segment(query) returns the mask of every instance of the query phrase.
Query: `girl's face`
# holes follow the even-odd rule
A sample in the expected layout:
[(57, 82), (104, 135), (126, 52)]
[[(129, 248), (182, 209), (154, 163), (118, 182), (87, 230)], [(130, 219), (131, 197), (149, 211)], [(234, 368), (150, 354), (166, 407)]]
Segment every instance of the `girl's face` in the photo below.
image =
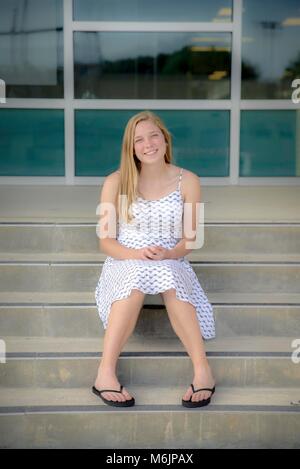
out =
[(138, 123), (135, 128), (134, 139), (134, 147), (135, 153), (138, 159), (143, 163), (147, 163), (156, 162), (164, 157), (166, 150), (166, 143), (165, 138), (162, 132), (159, 127), (154, 124), (151, 120), (146, 120)]

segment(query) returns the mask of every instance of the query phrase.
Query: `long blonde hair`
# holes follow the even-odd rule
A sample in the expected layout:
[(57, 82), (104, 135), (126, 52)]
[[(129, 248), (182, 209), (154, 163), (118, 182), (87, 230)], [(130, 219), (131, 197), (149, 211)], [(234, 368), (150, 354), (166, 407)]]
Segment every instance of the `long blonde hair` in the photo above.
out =
[[(134, 136), (136, 125), (142, 121), (151, 120), (163, 133), (166, 143), (166, 151), (164, 158), (166, 163), (170, 164), (172, 160), (172, 141), (170, 133), (160, 118), (152, 112), (148, 111), (143, 111), (130, 118), (126, 126), (123, 137), (122, 146), (120, 168), (120, 180), (118, 192), (118, 211), (120, 218), (127, 223), (131, 222), (133, 218), (130, 208), (132, 203), (136, 200), (137, 196), (138, 176), (141, 169), (141, 163), (135, 154), (134, 149)], [(125, 198), (120, 196), (126, 196)]]

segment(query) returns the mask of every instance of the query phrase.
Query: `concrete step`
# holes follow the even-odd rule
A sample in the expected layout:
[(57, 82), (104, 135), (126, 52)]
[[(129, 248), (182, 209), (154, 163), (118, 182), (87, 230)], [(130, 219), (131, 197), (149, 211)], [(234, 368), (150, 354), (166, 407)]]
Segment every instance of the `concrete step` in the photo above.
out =
[[(73, 305), (78, 306), (95, 306), (94, 288), (87, 291), (46, 291), (42, 292), (38, 291), (0, 291), (0, 306), (12, 305), (17, 306), (29, 305), (40, 306), (69, 306)], [(300, 305), (300, 293), (289, 293), (267, 292), (261, 293), (228, 291), (224, 292), (206, 291), (207, 295), (210, 302), (215, 305), (270, 305)], [(163, 301), (161, 295), (146, 295), (144, 302), (145, 305), (163, 305)]]
[[(0, 413), (25, 412), (29, 413), (42, 411), (47, 406), (49, 412), (55, 412), (64, 410), (68, 411), (75, 407), (85, 407), (89, 410), (108, 410), (115, 411), (111, 407), (107, 407), (104, 402), (92, 393), (90, 387), (72, 388), (30, 388), (26, 387), (12, 388), (0, 387)], [(210, 409), (215, 406), (232, 406), (237, 408), (241, 406), (248, 407), (250, 412), (253, 406), (260, 406), (269, 410), (273, 407), (284, 407), (288, 410), (300, 411), (300, 403), (298, 408), (297, 404), (300, 398), (299, 387), (281, 388), (243, 387), (226, 387), (218, 386), (211, 402)], [(135, 397), (136, 405), (135, 410), (139, 411), (141, 406), (181, 406), (181, 401), (190, 383), (185, 386), (152, 386), (132, 385), (129, 391)]]
[[(59, 338), (47, 337), (9, 337), (1, 336), (6, 342), (6, 351), (9, 353), (24, 353), (28, 352), (34, 354), (46, 352), (62, 353), (67, 352), (74, 353), (87, 352), (98, 353), (103, 347), (103, 337), (89, 338), (57, 337)], [(281, 354), (288, 355), (292, 353), (291, 344), (293, 337), (241, 336), (231, 337), (217, 338), (205, 341), (206, 345), (206, 350), (209, 352), (236, 354), (240, 352)], [(158, 337), (149, 337), (147, 341), (143, 336), (131, 336), (124, 348), (124, 352), (168, 352), (185, 351), (179, 339), (174, 334), (172, 338)]]
[(115, 449), (155, 448), (299, 448), (300, 416), (300, 406), (291, 404), (300, 401), (298, 388), (281, 389), (248, 387), (233, 388), (227, 387), (218, 387), (210, 405), (202, 409), (187, 409), (181, 406), (181, 398), (188, 386), (177, 387), (147, 386), (136, 386), (130, 390), (136, 399), (136, 406), (128, 409), (121, 409), (105, 406), (99, 398), (91, 393), (90, 388), (52, 389), (31, 388), (9, 389), (0, 389), (0, 448), (98, 448)]
[[(300, 224), (249, 224), (238, 223), (234, 224), (205, 224), (204, 237), (204, 244), (202, 248), (194, 251), (187, 257), (191, 260), (227, 260), (234, 259), (239, 260), (248, 259), (285, 260), (290, 261), (299, 259), (300, 249)], [(102, 261), (107, 257), (99, 252), (99, 242), (96, 232), (96, 224), (49, 224), (45, 225), (39, 224), (2, 224), (0, 226), (0, 260), (4, 261), (13, 260), (71, 260), (96, 260)]]
[[(193, 264), (193, 268), (204, 290), (208, 292), (212, 291), (217, 292), (246, 293), (273, 293), (298, 294), (300, 282), (300, 264), (224, 264)], [(70, 291), (79, 292), (94, 291), (102, 269), (101, 265), (96, 263), (84, 264), (77, 263), (71, 264), (0, 264), (0, 292), (28, 292), (32, 291), (39, 292), (61, 292)]]
[[(6, 364), (0, 365), (1, 386), (8, 388), (38, 387), (49, 388), (71, 388), (75, 387), (92, 386), (97, 375), (100, 357), (90, 357), (83, 354), (64, 353), (61, 357), (45, 353), (31, 357), (8, 358)], [(299, 387), (300, 374), (298, 365), (293, 363), (290, 357), (271, 356), (266, 353), (261, 356), (248, 355), (244, 356), (232, 356), (228, 355), (208, 356), (209, 362), (215, 378), (218, 385), (236, 387), (250, 386), (280, 388)], [(118, 363), (118, 378), (127, 387), (138, 385), (161, 385), (172, 386), (176, 385), (187, 386), (193, 378), (193, 371), (190, 359), (184, 356), (165, 356), (161, 352), (147, 356), (120, 356)]]
[[(101, 190), (100, 180), (98, 185), (25, 185), (4, 185), (0, 187), (0, 221), (5, 222), (25, 222), (82, 223), (95, 223), (97, 219), (96, 211)], [(205, 206), (205, 220), (210, 223), (221, 222), (228, 223), (245, 222), (250, 223), (265, 222), (300, 222), (300, 187), (291, 183), (287, 185), (220, 185), (216, 186), (202, 184), (202, 193), (201, 200)]]
[[(3, 387), (75, 387), (88, 386), (95, 379), (101, 356), (102, 339), (49, 339), (29, 338), (19, 339), (7, 338), (6, 343), (6, 363), (0, 366), (0, 382)], [(256, 338), (242, 337), (233, 341), (229, 339), (222, 339), (206, 342), (207, 355), (217, 383), (222, 386), (242, 386), (295, 387), (299, 385), (300, 375), (300, 368), (292, 359), (293, 349), (291, 338)], [(192, 363), (179, 339), (155, 339), (149, 340), (133, 338), (125, 346), (118, 361), (118, 374), (120, 381), (129, 384), (156, 384), (165, 385), (184, 384), (192, 379), (193, 373)]]
[[(193, 264), (198, 262), (227, 263), (247, 263), (251, 262), (256, 263), (300, 263), (300, 253), (290, 253), (286, 254), (280, 253), (271, 253), (255, 252), (247, 253), (217, 252), (197, 251), (186, 256), (189, 261)], [(26, 263), (92, 263), (96, 262), (100, 264), (104, 262), (107, 256), (99, 252), (91, 253), (49, 253), (45, 252), (41, 253), (0, 252), (0, 265), (4, 263), (14, 263), (12, 264)]]
[[(73, 305), (68, 307), (64, 306), (0, 306), (1, 336), (48, 337), (94, 338), (103, 337), (104, 331), (95, 306), (85, 307)], [(279, 336), (294, 337), (300, 321), (300, 306), (272, 306), (260, 306), (250, 305), (246, 306), (232, 305), (225, 305), (221, 306), (214, 306), (214, 313), (216, 325), (216, 334), (218, 338), (241, 336)], [(153, 306), (142, 309), (133, 335), (148, 337), (152, 336), (170, 338), (175, 336), (169, 320), (165, 307)]]

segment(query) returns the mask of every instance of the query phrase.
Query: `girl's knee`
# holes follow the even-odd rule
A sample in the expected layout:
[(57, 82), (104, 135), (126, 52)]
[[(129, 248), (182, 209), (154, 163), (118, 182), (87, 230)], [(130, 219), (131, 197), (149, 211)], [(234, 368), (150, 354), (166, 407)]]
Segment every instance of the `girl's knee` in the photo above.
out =
[(162, 297), (164, 302), (174, 299), (176, 299), (176, 292), (174, 288), (172, 289), (166, 290), (166, 291), (161, 293)]
[(137, 289), (132, 289), (130, 294), (129, 297), (130, 298), (144, 299), (145, 295), (146, 294)]

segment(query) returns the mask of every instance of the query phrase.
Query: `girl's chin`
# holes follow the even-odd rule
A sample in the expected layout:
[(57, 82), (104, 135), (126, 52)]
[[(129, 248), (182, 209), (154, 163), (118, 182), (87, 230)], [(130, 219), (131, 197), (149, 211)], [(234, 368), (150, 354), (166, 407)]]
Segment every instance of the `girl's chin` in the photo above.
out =
[(152, 155), (145, 155), (140, 158), (139, 158), (141, 162), (146, 163), (151, 163), (152, 161), (156, 161), (156, 162), (160, 160), (160, 159), (162, 160), (164, 159), (164, 155), (160, 155), (157, 153), (156, 153)]

